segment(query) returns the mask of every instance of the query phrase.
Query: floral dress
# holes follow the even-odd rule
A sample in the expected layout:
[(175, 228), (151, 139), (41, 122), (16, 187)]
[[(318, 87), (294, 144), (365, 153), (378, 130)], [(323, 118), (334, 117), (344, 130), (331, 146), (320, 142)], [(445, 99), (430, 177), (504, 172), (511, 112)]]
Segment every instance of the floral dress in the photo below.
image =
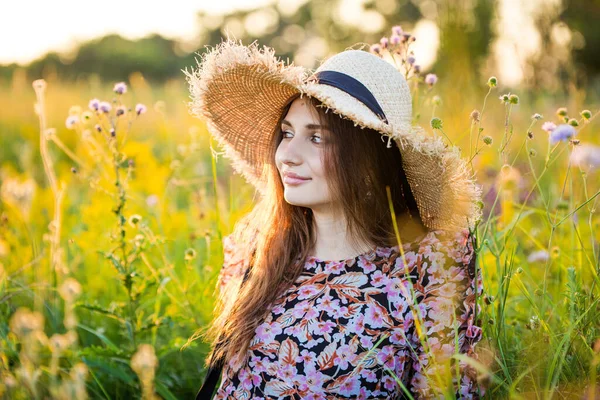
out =
[[(477, 372), (465, 362), (450, 358), (457, 352), (478, 360), (474, 347), (481, 339), (482, 331), (474, 320), (476, 281), (478, 299), (483, 290), (480, 270), (475, 278), (474, 238), (466, 230), (453, 234), (438, 230), (429, 232), (414, 242), (403, 244), (404, 258), (398, 247), (382, 247), (348, 260), (326, 261), (311, 257), (306, 260), (303, 272), (292, 286), (270, 307), (268, 315), (258, 327), (245, 361), (231, 361), (224, 366), (215, 399), (407, 399), (406, 391), (414, 398), (448, 398), (441, 391), (453, 391), (456, 398), (474, 399), (482, 397), (486, 389), (476, 383)], [(227, 236), (223, 241), (225, 262), (216, 285), (222, 289), (232, 277), (242, 277), (247, 265), (237, 255), (231, 237)], [(453, 365), (444, 376), (442, 367), (453, 361)], [(431, 382), (447, 382), (439, 387)], [(445, 381), (436, 378), (447, 376)]]

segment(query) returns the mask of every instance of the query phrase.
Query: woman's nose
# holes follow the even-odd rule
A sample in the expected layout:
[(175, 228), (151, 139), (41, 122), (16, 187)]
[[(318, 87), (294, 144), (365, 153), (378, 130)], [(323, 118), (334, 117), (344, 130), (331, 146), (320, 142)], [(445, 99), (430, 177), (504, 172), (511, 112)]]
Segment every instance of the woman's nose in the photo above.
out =
[(291, 164), (297, 164), (301, 163), (302, 159), (302, 150), (299, 141), (292, 138), (291, 140), (287, 140), (286, 142), (281, 144), (282, 147), (280, 153), (280, 159), (282, 163)]

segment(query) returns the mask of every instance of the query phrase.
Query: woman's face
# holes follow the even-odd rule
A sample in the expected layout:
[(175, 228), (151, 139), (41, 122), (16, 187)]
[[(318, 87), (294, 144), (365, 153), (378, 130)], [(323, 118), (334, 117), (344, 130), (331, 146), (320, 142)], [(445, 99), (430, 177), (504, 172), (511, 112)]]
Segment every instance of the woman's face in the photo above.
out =
[[(284, 187), (284, 197), (287, 202), (294, 205), (310, 208), (314, 211), (325, 206), (329, 206), (330, 200), (330, 192), (323, 163), (323, 152), (327, 150), (330, 131), (325, 127), (320, 126), (317, 111), (313, 107), (308, 98), (297, 98), (292, 104), (281, 125), (281, 141), (276, 151), (275, 159), (277, 168)], [(295, 178), (287, 174), (295, 174), (302, 178)]]

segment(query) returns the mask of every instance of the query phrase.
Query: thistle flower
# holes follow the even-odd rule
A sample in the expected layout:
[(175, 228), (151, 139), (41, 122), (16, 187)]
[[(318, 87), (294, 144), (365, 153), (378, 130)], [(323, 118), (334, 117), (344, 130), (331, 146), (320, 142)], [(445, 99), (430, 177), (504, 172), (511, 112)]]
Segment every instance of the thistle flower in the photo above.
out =
[(552, 122), (548, 121), (544, 123), (541, 128), (545, 131), (549, 133), (550, 133), (556, 129), (556, 124), (555, 124)]
[(563, 107), (557, 109), (556, 114), (561, 117), (566, 117), (567, 115), (567, 108)]
[(74, 130), (76, 126), (79, 122), (79, 117), (76, 115), (70, 115), (66, 120), (65, 126), (66, 124), (67, 129), (72, 130)]
[(193, 248), (189, 248), (187, 249), (186, 249), (184, 258), (186, 261), (190, 261), (196, 258), (197, 253), (196, 252)]
[(136, 213), (129, 218), (129, 223), (132, 227), (136, 227), (138, 223), (142, 220), (142, 217)]
[(119, 106), (116, 110), (116, 116), (118, 117), (125, 114), (127, 110), (125, 106)]
[(113, 89), (114, 92), (120, 95), (124, 94), (127, 90), (127, 86), (124, 82), (120, 82), (116, 84), (115, 85)]
[(392, 34), (394, 35), (401, 36), (403, 34), (403, 30), (402, 30), (401, 26), (397, 25), (392, 27)]
[(479, 121), (480, 117), (480, 112), (476, 109), (475, 109), (471, 112), (470, 117), (473, 121)]
[(401, 37), (400, 35), (393, 34), (390, 38), (389, 43), (394, 46), (396, 46), (400, 44), (402, 42)]
[(409, 56), (407, 59), (408, 64), (412, 65), (414, 64), (416, 60), (414, 56)]
[(585, 170), (594, 170), (600, 168), (600, 146), (589, 144), (583, 144), (574, 148), (571, 154), (570, 159), (572, 165), (577, 166)]
[(136, 114), (139, 115), (146, 113), (147, 109), (146, 106), (140, 103), (138, 103), (135, 107)]
[(536, 113), (532, 115), (532, 119), (536, 120), (540, 120), (544, 117), (541, 114), (537, 113)]
[(9, 323), (11, 330), (19, 337), (27, 336), (33, 332), (42, 330), (44, 325), (44, 317), (40, 312), (34, 311), (33, 312), (26, 308), (20, 306), (12, 316)]
[(427, 74), (425, 78), (425, 84), (426, 82), (429, 86), (433, 86), (436, 83), (438, 79), (436, 75), (429, 73), (431, 74)]
[(372, 44), (370, 48), (370, 52), (377, 55), (381, 54), (381, 45), (377, 44)]
[(528, 263), (540, 262), (544, 262), (548, 260), (549, 259), (549, 255), (548, 251), (541, 249), (543, 250), (535, 251), (531, 253), (530, 253), (527, 259)]
[(584, 119), (589, 120), (592, 116), (592, 115), (591, 111), (587, 110), (582, 110), (580, 114)]
[(565, 141), (571, 138), (577, 133), (573, 126), (566, 124), (561, 124), (552, 131), (550, 135), (550, 141), (552, 145), (560, 141)]
[(416, 64), (413, 67), (413, 71), (418, 74), (419, 72), (420, 74), (421, 69), (420, 65)]
[(71, 302), (77, 299), (81, 293), (82, 289), (79, 282), (73, 278), (67, 278), (59, 288), (59, 293), (62, 298), (66, 301)]
[(88, 121), (91, 119), (92, 115), (92, 113), (88, 111), (86, 111), (82, 113), (82, 119), (87, 122)]
[(493, 76), (489, 78), (487, 84), (490, 88), (492, 87), (496, 87), (497, 85), (497, 78), (494, 76)]
[(431, 127), (434, 129), (442, 129), (442, 126), (443, 122), (440, 118), (434, 117), (436, 118), (432, 118), (430, 124), (431, 122)]
[(88, 107), (93, 111), (98, 111), (99, 109), (100, 104), (100, 100), (99, 100), (95, 98), (91, 100), (90, 99)]
[(386, 49), (388, 48), (389, 40), (387, 37), (382, 37), (380, 40), (380, 44), (382, 49)]
[(98, 107), (101, 112), (108, 113), (112, 108), (112, 107), (110, 103), (105, 101), (101, 101), (103, 102), (100, 102)]

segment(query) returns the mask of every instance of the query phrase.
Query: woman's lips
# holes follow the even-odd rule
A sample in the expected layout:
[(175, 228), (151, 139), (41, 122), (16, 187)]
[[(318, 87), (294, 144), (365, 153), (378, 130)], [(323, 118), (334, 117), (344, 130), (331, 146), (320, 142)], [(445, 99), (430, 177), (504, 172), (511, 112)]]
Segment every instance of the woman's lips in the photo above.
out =
[(283, 182), (286, 184), (291, 185), (299, 185), (305, 182), (307, 182), (311, 179), (304, 179), (296, 178), (289, 176), (284, 176)]

